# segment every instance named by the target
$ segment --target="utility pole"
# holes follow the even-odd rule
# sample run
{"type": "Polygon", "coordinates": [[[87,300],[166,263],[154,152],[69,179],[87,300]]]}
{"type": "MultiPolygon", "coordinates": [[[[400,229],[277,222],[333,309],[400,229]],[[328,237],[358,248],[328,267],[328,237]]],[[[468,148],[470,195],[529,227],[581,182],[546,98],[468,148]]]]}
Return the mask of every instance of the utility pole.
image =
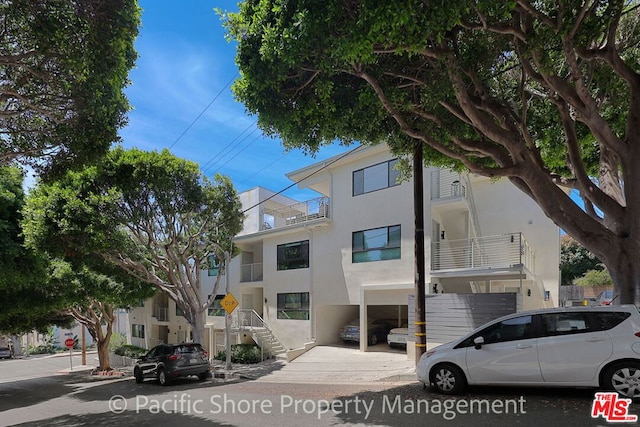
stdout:
{"type": "Polygon", "coordinates": [[[426,334],[425,285],[425,257],[424,234],[424,208],[423,175],[423,154],[421,142],[416,142],[414,150],[413,161],[413,174],[414,214],[415,234],[414,241],[415,263],[415,275],[414,279],[415,295],[415,360],[416,365],[421,357],[426,351],[426,334]]]}

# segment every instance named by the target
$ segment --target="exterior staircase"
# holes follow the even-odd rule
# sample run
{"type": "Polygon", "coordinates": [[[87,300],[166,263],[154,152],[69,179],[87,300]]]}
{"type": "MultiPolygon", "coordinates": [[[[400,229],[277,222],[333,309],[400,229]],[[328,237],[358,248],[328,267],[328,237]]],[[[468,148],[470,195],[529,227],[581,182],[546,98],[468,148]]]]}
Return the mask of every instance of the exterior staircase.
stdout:
{"type": "Polygon", "coordinates": [[[253,339],[262,350],[265,358],[276,357],[279,355],[286,354],[287,350],[278,339],[272,330],[254,310],[248,309],[236,309],[232,314],[232,319],[231,323],[232,331],[250,333],[253,339]]]}

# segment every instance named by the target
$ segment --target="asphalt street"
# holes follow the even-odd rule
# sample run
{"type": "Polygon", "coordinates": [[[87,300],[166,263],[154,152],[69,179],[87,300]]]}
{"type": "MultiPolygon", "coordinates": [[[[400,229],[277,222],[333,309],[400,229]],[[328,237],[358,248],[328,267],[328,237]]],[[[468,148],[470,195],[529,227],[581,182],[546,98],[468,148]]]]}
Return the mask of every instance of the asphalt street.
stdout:
{"type": "MultiPolygon", "coordinates": [[[[269,361],[248,368],[236,367],[235,376],[228,378],[213,378],[204,382],[193,379],[180,380],[168,387],[163,387],[151,380],[139,385],[129,376],[118,379],[99,379],[82,371],[68,372],[69,357],[0,360],[0,426],[57,426],[82,425],[105,426],[124,425],[175,426],[223,425],[228,426],[324,426],[347,425],[404,426],[420,425],[439,426],[538,426],[542,425],[585,426],[625,425],[621,423],[609,423],[603,418],[591,418],[595,390],[555,389],[475,388],[460,396],[450,397],[435,394],[423,389],[402,366],[402,357],[389,353],[360,353],[350,348],[327,348],[311,352],[307,357],[288,363],[269,361]]],[[[629,413],[638,415],[638,404],[633,403],[629,413]]]]}

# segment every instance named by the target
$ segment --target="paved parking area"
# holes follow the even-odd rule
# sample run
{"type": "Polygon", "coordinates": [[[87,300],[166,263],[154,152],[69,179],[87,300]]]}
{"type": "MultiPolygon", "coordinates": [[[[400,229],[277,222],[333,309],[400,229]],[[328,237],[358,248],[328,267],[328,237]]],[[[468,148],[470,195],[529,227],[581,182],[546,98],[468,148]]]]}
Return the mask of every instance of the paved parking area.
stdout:
{"type": "Polygon", "coordinates": [[[238,367],[236,374],[262,382],[320,383],[337,384],[348,384],[372,382],[416,382],[414,362],[409,360],[403,351],[386,348],[375,349],[367,352],[360,352],[356,346],[338,346],[316,346],[289,363],[273,359],[251,367],[238,367]]]}

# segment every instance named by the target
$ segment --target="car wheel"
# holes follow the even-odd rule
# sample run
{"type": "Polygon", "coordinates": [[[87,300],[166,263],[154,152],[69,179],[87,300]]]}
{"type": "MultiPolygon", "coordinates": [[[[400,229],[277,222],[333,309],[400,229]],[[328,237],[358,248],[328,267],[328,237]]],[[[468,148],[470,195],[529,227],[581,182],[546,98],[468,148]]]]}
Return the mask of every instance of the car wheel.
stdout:
{"type": "Polygon", "coordinates": [[[460,393],[466,386],[466,380],[464,374],[457,366],[450,364],[441,364],[433,368],[430,374],[430,383],[433,389],[438,393],[451,395],[460,393]]]}
{"type": "Polygon", "coordinates": [[[163,386],[167,386],[170,382],[170,378],[168,377],[164,368],[160,368],[157,375],[159,384],[163,386]]]}
{"type": "Polygon", "coordinates": [[[605,371],[603,379],[603,387],[608,390],[613,390],[626,397],[634,399],[640,397],[640,362],[626,361],[617,363],[611,366],[605,371]]]}
{"type": "Polygon", "coordinates": [[[136,383],[142,383],[144,379],[142,373],[141,369],[137,368],[135,369],[134,370],[134,375],[136,383]]]}
{"type": "Polygon", "coordinates": [[[205,372],[198,374],[198,377],[200,381],[204,381],[208,378],[209,374],[206,370],[205,372]]]}
{"type": "Polygon", "coordinates": [[[369,345],[371,345],[372,346],[377,344],[378,342],[378,338],[374,333],[369,339],[369,345]]]}

